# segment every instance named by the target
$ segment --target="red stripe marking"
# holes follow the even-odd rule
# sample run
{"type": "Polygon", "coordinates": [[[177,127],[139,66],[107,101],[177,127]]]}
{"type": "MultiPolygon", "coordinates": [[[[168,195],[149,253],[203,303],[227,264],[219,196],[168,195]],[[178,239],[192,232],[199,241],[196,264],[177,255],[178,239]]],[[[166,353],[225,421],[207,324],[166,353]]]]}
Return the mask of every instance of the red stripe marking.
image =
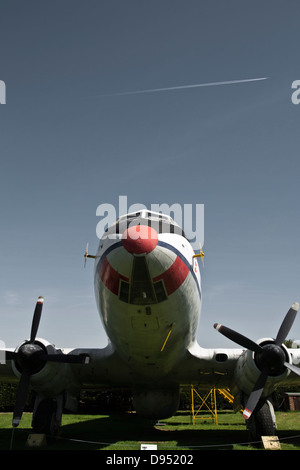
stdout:
{"type": "Polygon", "coordinates": [[[154,278],[153,277],[153,282],[160,281],[158,280],[163,280],[165,285],[166,290],[168,295],[172,294],[175,291],[179,288],[186,278],[189,272],[189,268],[183,261],[180,257],[177,256],[176,260],[170,267],[170,268],[160,275],[154,278]]]}
{"type": "Polygon", "coordinates": [[[100,268],[99,273],[101,280],[106,287],[116,295],[118,295],[119,285],[121,279],[125,281],[129,282],[129,278],[126,277],[117,272],[109,263],[106,257],[101,264],[100,268]]]}

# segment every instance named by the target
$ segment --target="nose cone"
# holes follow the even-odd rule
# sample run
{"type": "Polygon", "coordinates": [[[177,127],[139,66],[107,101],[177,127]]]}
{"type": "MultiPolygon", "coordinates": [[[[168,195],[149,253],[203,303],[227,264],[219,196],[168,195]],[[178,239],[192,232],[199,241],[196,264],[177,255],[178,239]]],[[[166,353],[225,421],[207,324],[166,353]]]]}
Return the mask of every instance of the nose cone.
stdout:
{"type": "Polygon", "coordinates": [[[134,254],[145,254],[149,253],[154,250],[158,242],[158,235],[155,229],[151,227],[144,225],[137,225],[130,227],[123,233],[122,238],[122,242],[124,247],[129,253],[134,254]]]}

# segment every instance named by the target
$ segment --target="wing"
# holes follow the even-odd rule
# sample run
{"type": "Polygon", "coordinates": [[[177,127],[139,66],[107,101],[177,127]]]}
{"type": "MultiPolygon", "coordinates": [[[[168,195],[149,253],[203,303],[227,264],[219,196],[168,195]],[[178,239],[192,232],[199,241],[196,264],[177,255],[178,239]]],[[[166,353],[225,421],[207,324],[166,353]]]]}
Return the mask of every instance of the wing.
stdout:
{"type": "Polygon", "coordinates": [[[71,350],[67,353],[74,355],[83,355],[89,358],[88,364],[76,365],[71,365],[72,373],[80,387],[80,388],[89,387],[107,387],[130,388],[136,379],[132,370],[126,362],[122,360],[111,343],[109,343],[107,347],[103,349],[77,349],[71,350]]]}
{"type": "Polygon", "coordinates": [[[176,368],[171,374],[176,382],[182,384],[193,384],[206,390],[209,388],[222,388],[231,386],[234,379],[234,376],[238,361],[243,353],[243,349],[207,349],[200,347],[198,343],[195,342],[187,352],[185,356],[176,368]]]}
{"type": "MultiPolygon", "coordinates": [[[[47,352],[46,353],[47,360],[40,364],[36,370],[31,370],[31,380],[33,388],[39,389],[39,385],[45,391],[47,383],[50,391],[55,388],[53,380],[50,382],[55,372],[60,378],[64,373],[65,377],[62,381],[62,388],[68,381],[70,384],[70,388],[84,388],[85,386],[110,387],[127,387],[131,380],[132,372],[130,368],[119,356],[115,351],[114,347],[109,343],[108,346],[102,349],[93,348],[61,349],[55,349],[43,339],[37,338],[36,343],[43,346],[47,352]]],[[[0,351],[0,382],[18,382],[23,368],[19,360],[18,351],[22,348],[22,344],[17,350],[5,350],[0,351]]],[[[57,388],[53,392],[57,392],[57,388]]]]}

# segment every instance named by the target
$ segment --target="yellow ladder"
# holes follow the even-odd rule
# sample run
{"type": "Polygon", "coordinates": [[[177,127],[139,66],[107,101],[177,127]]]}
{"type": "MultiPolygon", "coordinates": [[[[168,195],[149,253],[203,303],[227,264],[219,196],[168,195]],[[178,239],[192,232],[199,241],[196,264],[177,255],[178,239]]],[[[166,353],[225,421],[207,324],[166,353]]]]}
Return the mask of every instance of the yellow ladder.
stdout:
{"type": "Polygon", "coordinates": [[[218,393],[219,393],[231,404],[233,404],[234,400],[234,397],[231,395],[229,390],[227,389],[217,389],[218,393]]]}
{"type": "MultiPolygon", "coordinates": [[[[218,389],[217,391],[222,395],[223,395],[226,400],[231,404],[233,405],[234,401],[234,396],[230,393],[229,389],[218,389]]],[[[241,406],[240,412],[243,413],[243,409],[241,406]]]]}

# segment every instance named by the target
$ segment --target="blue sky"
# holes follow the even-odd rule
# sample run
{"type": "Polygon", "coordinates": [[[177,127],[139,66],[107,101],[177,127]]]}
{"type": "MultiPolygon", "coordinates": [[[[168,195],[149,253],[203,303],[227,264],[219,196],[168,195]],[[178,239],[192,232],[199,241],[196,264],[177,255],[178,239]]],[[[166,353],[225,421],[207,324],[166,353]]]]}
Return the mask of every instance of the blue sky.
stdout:
{"type": "MultiPolygon", "coordinates": [[[[12,1],[0,5],[0,79],[6,83],[6,105],[0,105],[0,208],[1,214],[0,237],[0,302],[1,340],[12,348],[28,337],[36,298],[43,294],[45,301],[39,335],[60,347],[102,347],[107,343],[94,301],[92,260],[83,269],[83,254],[88,241],[91,253],[98,247],[96,208],[103,203],[118,204],[119,195],[126,195],[129,203],[205,204],[205,268],[202,273],[203,305],[198,340],[205,347],[231,347],[235,345],[215,331],[212,326],[216,321],[232,327],[254,339],[275,335],[286,312],[294,301],[300,301],[299,266],[300,262],[299,147],[300,107],[291,102],[291,83],[300,78],[299,55],[299,3],[293,0],[273,1],[116,0],[12,1]],[[214,87],[173,90],[149,94],[117,95],[124,92],[253,78],[269,77],[263,81],[214,87]]],[[[298,318],[289,337],[300,340],[300,322],[298,318]]]]}

